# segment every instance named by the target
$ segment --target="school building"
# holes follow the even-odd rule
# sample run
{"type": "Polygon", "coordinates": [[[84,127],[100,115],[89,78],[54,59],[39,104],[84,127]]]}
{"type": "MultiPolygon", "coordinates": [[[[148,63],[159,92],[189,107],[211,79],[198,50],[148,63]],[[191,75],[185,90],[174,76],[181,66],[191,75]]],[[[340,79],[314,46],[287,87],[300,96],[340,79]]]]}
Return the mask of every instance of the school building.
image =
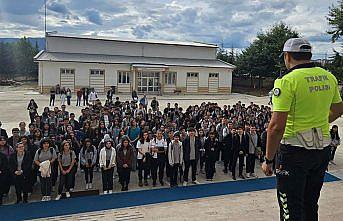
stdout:
{"type": "Polygon", "coordinates": [[[185,42],[154,40],[135,40],[90,36],[78,36],[47,33],[46,38],[46,49],[35,56],[35,61],[39,63],[39,85],[41,93],[48,93],[51,87],[58,84],[62,87],[69,88],[73,91],[86,87],[94,88],[99,93],[105,92],[114,85],[117,93],[130,93],[135,89],[138,93],[155,94],[171,94],[175,93],[190,94],[231,94],[233,65],[216,59],[217,45],[194,42],[185,42]]]}

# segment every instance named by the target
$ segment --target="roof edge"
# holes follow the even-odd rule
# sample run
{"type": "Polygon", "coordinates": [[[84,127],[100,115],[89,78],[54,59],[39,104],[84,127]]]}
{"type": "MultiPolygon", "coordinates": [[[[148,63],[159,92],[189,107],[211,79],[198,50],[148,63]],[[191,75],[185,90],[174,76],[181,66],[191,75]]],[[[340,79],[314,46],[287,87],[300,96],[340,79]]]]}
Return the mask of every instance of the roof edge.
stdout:
{"type": "Polygon", "coordinates": [[[98,36],[77,35],[59,34],[52,33],[48,33],[46,37],[68,38],[81,39],[95,40],[110,41],[124,42],[141,43],[152,44],[173,45],[184,46],[193,47],[218,48],[218,45],[209,43],[205,43],[193,41],[189,42],[183,42],[163,40],[141,39],[124,39],[112,37],[98,36]],[[194,45],[197,44],[199,45],[194,45]]]}

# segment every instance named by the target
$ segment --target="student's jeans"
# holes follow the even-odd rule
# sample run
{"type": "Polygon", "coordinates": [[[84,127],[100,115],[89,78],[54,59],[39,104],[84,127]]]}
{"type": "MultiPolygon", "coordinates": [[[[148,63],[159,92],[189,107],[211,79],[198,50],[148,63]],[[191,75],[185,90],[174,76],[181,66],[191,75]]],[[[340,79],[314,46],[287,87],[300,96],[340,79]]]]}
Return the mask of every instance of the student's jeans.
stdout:
{"type": "Polygon", "coordinates": [[[112,168],[105,170],[103,168],[101,169],[102,171],[102,179],[103,187],[103,191],[113,190],[113,179],[114,169],[112,166],[112,168]]]}
{"type": "Polygon", "coordinates": [[[335,154],[337,147],[338,146],[331,146],[331,152],[330,157],[330,161],[333,161],[334,159],[335,154]]]}
{"type": "MultiPolygon", "coordinates": [[[[60,175],[58,191],[58,194],[62,194],[63,190],[64,187],[67,193],[68,192],[69,192],[72,185],[72,178],[73,174],[72,173],[72,169],[70,172],[64,175],[63,175],[61,170],[60,175]]],[[[68,170],[69,168],[69,166],[65,166],[67,167],[63,167],[63,170],[68,170]]]]}
{"type": "Polygon", "coordinates": [[[158,158],[152,158],[151,161],[151,176],[154,184],[155,183],[156,183],[157,178],[158,162],[158,158]]]}
{"type": "Polygon", "coordinates": [[[77,106],[81,106],[81,97],[77,97],[76,107],[77,106]]]}
{"type": "Polygon", "coordinates": [[[189,168],[192,167],[191,169],[192,177],[192,181],[195,181],[196,180],[197,164],[197,160],[188,160],[190,161],[185,161],[184,177],[183,177],[185,182],[188,182],[189,168]]]}
{"type": "Polygon", "coordinates": [[[206,179],[213,179],[214,174],[215,170],[215,165],[216,161],[211,159],[206,159],[205,166],[206,175],[206,179]]]}
{"type": "Polygon", "coordinates": [[[237,161],[239,161],[239,174],[240,176],[243,175],[243,170],[244,158],[244,154],[241,155],[237,154],[236,156],[236,153],[233,157],[231,170],[232,172],[232,176],[236,177],[236,169],[237,161]]]}
{"type": "Polygon", "coordinates": [[[325,172],[327,168],[330,157],[330,147],[327,147],[322,150],[306,150],[305,148],[288,145],[282,145],[281,144],[276,167],[277,190],[277,194],[280,210],[280,220],[312,221],[318,221],[318,201],[323,183],[325,172]]]}
{"type": "Polygon", "coordinates": [[[54,106],[55,100],[55,95],[50,95],[50,100],[49,104],[50,106],[54,106]]]}
{"type": "Polygon", "coordinates": [[[14,183],[16,192],[17,200],[18,201],[22,201],[23,198],[26,202],[28,198],[28,193],[30,186],[29,186],[30,184],[28,178],[26,178],[23,174],[21,175],[15,175],[14,178],[14,183]],[[23,197],[22,199],[22,195],[23,193],[23,197]]]}
{"type": "Polygon", "coordinates": [[[69,96],[67,96],[67,105],[71,105],[71,97],[69,96]]]}
{"type": "Polygon", "coordinates": [[[254,173],[255,165],[255,154],[251,154],[249,153],[246,159],[246,171],[247,175],[249,173],[254,173]]]}
{"type": "Polygon", "coordinates": [[[41,177],[40,175],[41,190],[42,196],[51,196],[52,186],[52,178],[50,177],[41,177]]]}
{"type": "Polygon", "coordinates": [[[163,181],[165,168],[166,162],[166,156],[161,154],[160,156],[159,154],[158,163],[158,169],[159,181],[161,182],[163,181]]]}
{"type": "Polygon", "coordinates": [[[84,167],[85,178],[86,184],[91,183],[92,183],[93,179],[93,172],[94,166],[90,166],[92,167],[84,167]]]}
{"type": "Polygon", "coordinates": [[[180,166],[180,164],[174,164],[174,165],[170,167],[170,185],[171,187],[176,186],[178,182],[177,181],[178,174],[180,166]]]}
{"type": "Polygon", "coordinates": [[[150,167],[149,169],[148,161],[143,162],[143,159],[139,159],[137,160],[138,164],[138,175],[139,181],[142,181],[143,177],[143,170],[144,172],[144,180],[146,181],[148,179],[149,171],[150,167]]]}
{"type": "Polygon", "coordinates": [[[120,167],[122,168],[118,168],[118,173],[120,182],[123,188],[124,187],[128,187],[128,186],[130,182],[130,180],[131,168],[126,168],[120,167]]]}

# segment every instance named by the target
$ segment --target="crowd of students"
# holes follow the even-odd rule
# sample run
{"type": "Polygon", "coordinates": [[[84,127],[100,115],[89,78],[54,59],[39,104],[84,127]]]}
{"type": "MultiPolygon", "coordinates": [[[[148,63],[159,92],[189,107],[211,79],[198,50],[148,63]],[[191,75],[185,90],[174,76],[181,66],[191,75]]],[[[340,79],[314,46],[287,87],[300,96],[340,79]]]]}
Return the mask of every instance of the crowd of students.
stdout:
{"type": "MultiPolygon", "coordinates": [[[[52,194],[52,187],[58,184],[56,201],[60,199],[64,191],[67,199],[75,188],[76,174],[81,169],[84,173],[85,189],[93,189],[93,171],[101,170],[103,194],[112,194],[114,185],[113,178],[118,173],[122,191],[127,191],[130,183],[131,172],[138,170],[138,183],[140,187],[149,185],[150,178],[154,188],[158,183],[163,187],[167,181],[172,188],[180,184],[186,187],[191,181],[194,185],[199,183],[197,179],[198,173],[205,174],[207,180],[212,181],[215,173],[221,173],[216,167],[217,161],[222,161],[224,166],[223,174],[231,173],[232,178],[236,180],[236,168],[238,163],[238,178],[243,179],[255,176],[255,162],[263,162],[265,152],[267,132],[266,128],[271,117],[271,108],[267,106],[259,106],[252,102],[248,105],[239,102],[232,106],[228,105],[221,107],[215,103],[202,103],[198,105],[191,105],[184,109],[176,103],[172,106],[169,102],[161,111],[158,101],[154,97],[149,106],[145,96],[139,101],[134,96],[132,101],[120,101],[119,96],[113,101],[108,95],[104,106],[99,99],[81,109],[81,115],[76,119],[75,113],[69,113],[63,104],[60,109],[56,107],[45,107],[42,114],[38,114],[38,106],[33,99],[29,102],[28,109],[31,122],[27,126],[25,122],[19,122],[19,128],[12,128],[12,135],[9,139],[4,129],[0,129],[0,203],[3,196],[9,193],[10,186],[14,184],[17,197],[17,203],[28,202],[28,196],[33,190],[33,185],[39,181],[41,187],[42,201],[50,201],[52,194]],[[189,169],[191,174],[191,180],[189,180],[189,169]]],[[[332,128],[333,146],[337,147],[339,143],[338,128],[332,128]]]]}

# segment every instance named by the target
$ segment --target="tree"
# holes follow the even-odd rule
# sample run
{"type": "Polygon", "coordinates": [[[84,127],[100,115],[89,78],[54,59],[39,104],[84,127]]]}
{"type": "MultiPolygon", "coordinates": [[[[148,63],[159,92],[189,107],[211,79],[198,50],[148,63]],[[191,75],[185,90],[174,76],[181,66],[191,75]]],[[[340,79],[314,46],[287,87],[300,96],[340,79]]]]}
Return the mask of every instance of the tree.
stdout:
{"type": "Polygon", "coordinates": [[[341,0],[338,2],[338,6],[336,6],[332,5],[329,9],[329,13],[327,17],[326,17],[328,21],[332,28],[332,30],[328,31],[328,34],[333,35],[331,36],[332,42],[334,42],[343,36],[343,0],[341,0]]]}
{"type": "Polygon", "coordinates": [[[33,47],[31,43],[25,37],[21,39],[15,44],[15,59],[16,69],[15,73],[17,74],[35,76],[33,75],[37,75],[38,71],[38,67],[36,63],[33,60],[34,56],[38,53],[37,49],[33,47]]]}
{"type": "MultiPolygon", "coordinates": [[[[331,35],[332,42],[334,42],[343,37],[343,0],[340,0],[338,6],[331,6],[329,9],[329,13],[327,17],[328,23],[332,26],[332,30],[327,32],[331,35]]],[[[325,69],[326,68],[340,80],[343,80],[343,56],[338,52],[334,50],[334,56],[329,58],[331,62],[325,65],[325,69]]]]}
{"type": "Polygon", "coordinates": [[[234,73],[236,75],[250,75],[251,77],[258,76],[275,76],[285,69],[283,61],[279,56],[282,52],[283,46],[286,41],[290,38],[299,37],[299,33],[295,31],[290,27],[283,23],[279,23],[274,25],[271,29],[264,32],[258,34],[256,38],[250,46],[244,50],[237,60],[236,63],[237,68],[234,73]]]}

